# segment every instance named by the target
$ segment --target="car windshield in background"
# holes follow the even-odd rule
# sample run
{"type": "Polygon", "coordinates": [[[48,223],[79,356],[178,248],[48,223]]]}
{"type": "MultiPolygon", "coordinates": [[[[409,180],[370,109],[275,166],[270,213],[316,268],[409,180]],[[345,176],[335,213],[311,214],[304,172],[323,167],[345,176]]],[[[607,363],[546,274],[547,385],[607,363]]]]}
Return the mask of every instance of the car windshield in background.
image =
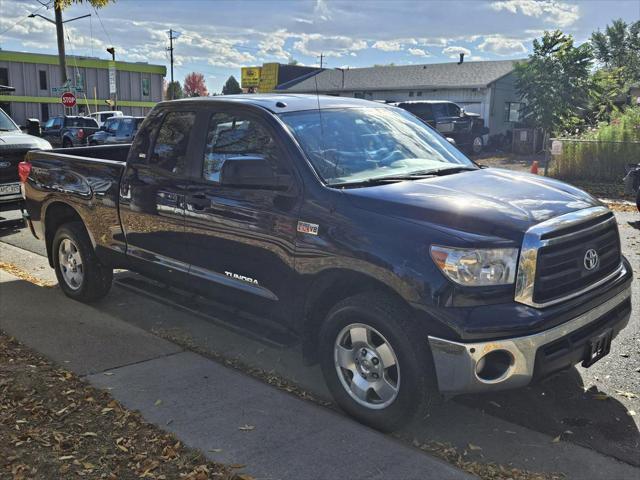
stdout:
{"type": "Polygon", "coordinates": [[[4,111],[0,109],[0,131],[14,131],[19,130],[19,129],[6,113],[4,111]]]}
{"type": "Polygon", "coordinates": [[[288,126],[318,173],[328,186],[336,186],[401,177],[409,177],[453,168],[474,169],[474,164],[455,148],[444,138],[416,118],[402,110],[383,107],[312,110],[280,114],[281,118],[288,126]]]}

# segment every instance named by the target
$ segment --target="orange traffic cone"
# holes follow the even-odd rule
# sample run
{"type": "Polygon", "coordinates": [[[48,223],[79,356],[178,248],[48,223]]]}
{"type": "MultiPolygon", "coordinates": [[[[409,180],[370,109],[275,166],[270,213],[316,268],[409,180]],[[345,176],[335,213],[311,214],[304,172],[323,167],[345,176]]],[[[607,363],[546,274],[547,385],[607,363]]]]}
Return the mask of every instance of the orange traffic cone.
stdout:
{"type": "Polygon", "coordinates": [[[533,161],[532,164],[530,171],[531,174],[538,174],[539,164],[540,163],[536,160],[537,161],[533,161]]]}

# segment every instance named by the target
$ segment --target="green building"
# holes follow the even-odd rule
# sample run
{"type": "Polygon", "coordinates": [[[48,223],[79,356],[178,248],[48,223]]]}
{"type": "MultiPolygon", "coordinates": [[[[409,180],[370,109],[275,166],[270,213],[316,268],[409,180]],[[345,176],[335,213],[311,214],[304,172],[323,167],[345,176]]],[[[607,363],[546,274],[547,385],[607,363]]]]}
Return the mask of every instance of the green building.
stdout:
{"type": "MultiPolygon", "coordinates": [[[[69,80],[69,86],[75,93],[77,100],[77,106],[66,112],[76,114],[112,109],[106,102],[110,99],[117,99],[117,110],[123,111],[125,115],[145,115],[163,96],[163,80],[166,73],[166,66],[143,63],[115,62],[116,94],[110,94],[109,75],[109,67],[112,62],[92,57],[68,56],[67,55],[67,76],[69,80]]],[[[44,122],[51,116],[61,115],[65,112],[60,99],[61,78],[58,56],[52,55],[0,50],[0,84],[14,87],[15,91],[0,95],[0,107],[8,113],[19,125],[25,125],[27,118],[36,118],[44,122]]]]}

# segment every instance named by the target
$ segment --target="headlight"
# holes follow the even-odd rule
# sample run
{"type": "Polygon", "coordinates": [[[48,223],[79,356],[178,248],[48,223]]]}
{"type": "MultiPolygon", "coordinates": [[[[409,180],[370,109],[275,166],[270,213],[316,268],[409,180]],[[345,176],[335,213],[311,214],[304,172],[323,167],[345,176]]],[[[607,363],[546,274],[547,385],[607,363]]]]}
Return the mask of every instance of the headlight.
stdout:
{"type": "Polygon", "coordinates": [[[515,280],[519,249],[515,248],[479,249],[466,249],[437,246],[431,246],[431,253],[432,258],[441,271],[450,279],[463,286],[491,286],[513,284],[515,280]]]}

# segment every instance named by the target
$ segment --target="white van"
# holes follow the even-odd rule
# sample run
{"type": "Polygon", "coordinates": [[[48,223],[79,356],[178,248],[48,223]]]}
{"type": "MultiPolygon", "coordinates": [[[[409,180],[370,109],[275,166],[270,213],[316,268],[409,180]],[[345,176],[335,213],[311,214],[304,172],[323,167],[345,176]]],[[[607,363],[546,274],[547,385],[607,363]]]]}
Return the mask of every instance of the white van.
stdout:
{"type": "Polygon", "coordinates": [[[118,116],[123,116],[123,112],[121,111],[106,110],[92,113],[89,116],[97,121],[100,128],[103,125],[106,119],[111,117],[118,116]]]}

